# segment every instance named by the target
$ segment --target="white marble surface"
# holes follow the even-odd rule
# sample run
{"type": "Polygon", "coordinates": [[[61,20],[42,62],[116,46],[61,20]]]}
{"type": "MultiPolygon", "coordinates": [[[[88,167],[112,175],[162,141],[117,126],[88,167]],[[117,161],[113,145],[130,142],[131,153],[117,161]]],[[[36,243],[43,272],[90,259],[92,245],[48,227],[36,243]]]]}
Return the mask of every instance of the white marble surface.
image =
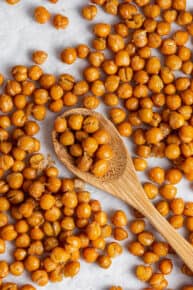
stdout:
{"type": "MultiPolygon", "coordinates": [[[[30,56],[33,49],[41,49],[46,50],[49,54],[49,59],[43,67],[46,72],[50,72],[56,74],[67,72],[73,73],[77,78],[81,78],[80,69],[85,65],[84,61],[78,61],[71,67],[64,65],[59,58],[59,53],[64,47],[81,43],[89,43],[92,36],[91,31],[92,27],[92,23],[83,21],[80,15],[80,9],[81,5],[88,2],[79,0],[59,0],[58,5],[52,5],[46,0],[21,0],[21,3],[13,7],[5,4],[4,0],[0,0],[0,70],[8,76],[9,69],[12,65],[19,64],[31,64],[30,56]],[[45,5],[53,14],[58,12],[66,14],[70,19],[70,26],[64,31],[58,31],[50,24],[40,25],[34,22],[32,15],[33,8],[38,5],[45,5]]],[[[81,270],[79,275],[72,279],[64,279],[62,283],[56,284],[50,284],[46,286],[46,290],[50,290],[55,287],[59,290],[65,289],[76,290],[104,290],[113,285],[120,285],[126,290],[134,290],[141,289],[146,286],[136,280],[133,273],[135,266],[140,263],[139,259],[134,257],[125,249],[124,254],[115,260],[109,270],[101,270],[97,265],[90,265],[82,262],[81,270]]],[[[131,218],[129,207],[122,202],[101,191],[95,189],[90,186],[87,187],[92,193],[92,197],[96,197],[102,202],[104,209],[110,212],[113,210],[121,208],[127,212],[130,220],[131,218]]],[[[51,125],[54,116],[49,115],[46,121],[41,126],[42,129],[40,135],[42,146],[42,151],[51,154],[56,160],[50,139],[51,125]]],[[[181,263],[177,257],[175,260],[175,268],[172,275],[169,276],[169,287],[176,290],[185,283],[193,283],[190,279],[180,273],[178,266],[181,263]]],[[[191,185],[184,181],[179,184],[179,196],[183,196],[186,200],[193,200],[193,194],[191,185]]],[[[101,10],[94,22],[103,21],[111,21],[112,17],[105,15],[101,10]]],[[[69,174],[61,164],[56,161],[61,171],[61,176],[68,176],[69,174]]],[[[149,162],[150,166],[159,164],[164,162],[157,159],[151,159],[149,162]]],[[[27,277],[16,279],[10,276],[9,279],[24,283],[27,277]]],[[[193,8],[193,4],[192,0],[187,0],[189,7],[193,8]]],[[[146,176],[141,174],[140,178],[142,182],[146,180],[146,176]]],[[[9,254],[10,250],[9,248],[5,259],[10,259],[9,254]]],[[[129,241],[133,238],[130,233],[129,241]]],[[[132,145],[127,142],[130,149],[132,145]]],[[[2,260],[5,256],[1,256],[2,260]]],[[[128,242],[122,244],[127,244],[128,242]]]]}

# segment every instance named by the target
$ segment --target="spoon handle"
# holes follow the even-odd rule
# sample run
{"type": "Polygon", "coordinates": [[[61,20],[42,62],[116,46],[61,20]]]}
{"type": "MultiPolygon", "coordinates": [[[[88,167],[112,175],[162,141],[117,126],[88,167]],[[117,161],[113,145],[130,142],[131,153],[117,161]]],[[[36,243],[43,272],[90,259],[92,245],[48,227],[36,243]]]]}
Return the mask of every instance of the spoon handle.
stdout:
{"type": "Polygon", "coordinates": [[[157,230],[160,233],[189,268],[189,269],[193,271],[193,246],[184,239],[169,223],[157,210],[148,199],[145,194],[143,189],[136,176],[134,172],[130,172],[130,176],[121,180],[109,188],[113,194],[121,199],[136,209],[144,215],[157,230]]]}

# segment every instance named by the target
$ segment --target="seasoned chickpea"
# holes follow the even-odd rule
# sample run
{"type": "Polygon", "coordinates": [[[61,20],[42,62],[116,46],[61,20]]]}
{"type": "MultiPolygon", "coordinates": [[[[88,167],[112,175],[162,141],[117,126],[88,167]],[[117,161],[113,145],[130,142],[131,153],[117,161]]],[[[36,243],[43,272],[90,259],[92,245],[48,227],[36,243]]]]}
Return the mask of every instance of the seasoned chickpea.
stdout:
{"type": "Polygon", "coordinates": [[[136,171],[144,171],[147,167],[147,161],[145,159],[139,158],[133,158],[133,163],[136,171]]]}
{"type": "Polygon", "coordinates": [[[48,57],[48,55],[45,51],[39,50],[35,51],[34,51],[32,55],[32,59],[35,63],[41,65],[39,64],[43,64],[47,59],[48,57]]]}
{"type": "Polygon", "coordinates": [[[96,17],[97,13],[97,7],[93,5],[86,5],[88,6],[84,6],[82,10],[82,15],[85,19],[90,21],[91,20],[92,20],[96,17]]]}
{"type": "Polygon", "coordinates": [[[49,12],[46,8],[42,6],[38,6],[37,8],[36,6],[34,13],[34,17],[37,23],[38,22],[40,24],[44,24],[49,21],[49,20],[51,16],[49,12]]]}
{"type": "Polygon", "coordinates": [[[111,26],[109,24],[105,23],[99,23],[95,25],[93,29],[93,32],[97,37],[101,37],[105,38],[109,35],[111,30],[111,26]]]}
{"type": "Polygon", "coordinates": [[[32,273],[31,277],[33,282],[38,284],[40,286],[45,286],[48,282],[48,275],[46,271],[42,270],[38,270],[33,272],[32,273]]]}
{"type": "Polygon", "coordinates": [[[64,63],[69,64],[69,65],[74,63],[76,61],[77,55],[76,49],[74,48],[69,47],[69,48],[64,49],[61,54],[61,59],[64,63]]]}
{"type": "Polygon", "coordinates": [[[144,282],[148,281],[151,277],[153,272],[151,266],[147,266],[139,265],[138,267],[137,265],[135,272],[137,277],[140,281],[144,281],[144,282]]]}
{"type": "Polygon", "coordinates": [[[110,267],[112,262],[110,257],[105,255],[100,255],[97,260],[98,263],[100,267],[106,269],[110,267]]]}
{"type": "Polygon", "coordinates": [[[53,24],[56,29],[66,29],[69,24],[69,20],[68,17],[65,16],[61,14],[56,14],[53,19],[53,24]]]}
{"type": "Polygon", "coordinates": [[[136,241],[137,242],[131,242],[129,245],[128,249],[131,254],[135,256],[143,256],[143,255],[145,251],[145,250],[144,246],[140,243],[136,241]]]}
{"type": "Polygon", "coordinates": [[[146,194],[149,199],[154,199],[158,194],[158,190],[157,186],[151,183],[148,182],[144,184],[143,187],[146,194]]]}
{"type": "Polygon", "coordinates": [[[96,249],[91,247],[87,247],[83,249],[83,256],[84,260],[88,263],[92,263],[96,261],[98,257],[99,254],[98,253],[96,249]]]}
{"type": "Polygon", "coordinates": [[[152,168],[149,172],[149,176],[151,180],[159,184],[162,184],[164,181],[165,177],[165,173],[164,169],[163,169],[159,167],[156,167],[152,168]]]}

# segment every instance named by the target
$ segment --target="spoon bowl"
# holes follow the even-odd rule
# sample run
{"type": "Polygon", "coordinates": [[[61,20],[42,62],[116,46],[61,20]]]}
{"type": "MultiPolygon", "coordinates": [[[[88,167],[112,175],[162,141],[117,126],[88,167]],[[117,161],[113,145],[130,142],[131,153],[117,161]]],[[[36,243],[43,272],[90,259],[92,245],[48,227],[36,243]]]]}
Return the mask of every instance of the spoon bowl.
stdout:
{"type": "Polygon", "coordinates": [[[90,181],[88,182],[100,188],[102,187],[104,183],[111,182],[121,177],[126,169],[127,165],[127,161],[128,155],[127,150],[118,132],[112,123],[108,119],[104,117],[100,114],[86,109],[81,108],[77,109],[73,109],[66,112],[59,117],[61,118],[65,118],[73,114],[80,114],[84,116],[88,116],[91,115],[96,117],[99,121],[100,127],[108,132],[111,132],[111,136],[109,144],[113,149],[114,154],[112,159],[109,162],[109,168],[107,174],[103,177],[99,178],[88,172],[83,172],[77,168],[74,164],[73,158],[70,155],[67,150],[63,145],[58,142],[57,138],[57,134],[54,130],[52,133],[52,138],[54,146],[55,151],[62,163],[64,163],[68,169],[76,175],[78,175],[81,179],[90,181]]]}
{"type": "Polygon", "coordinates": [[[81,171],[74,165],[74,161],[63,145],[59,143],[57,133],[53,130],[52,135],[53,144],[56,154],[61,162],[74,174],[86,182],[119,198],[136,209],[144,215],[158,231],[168,242],[174,250],[181,258],[189,268],[193,271],[193,248],[168,222],[156,209],[148,199],[137,177],[132,160],[118,132],[112,123],[102,115],[93,111],[81,108],[70,110],[61,115],[60,118],[64,118],[74,114],[80,114],[86,116],[91,115],[96,117],[99,121],[100,127],[105,129],[110,135],[110,144],[114,152],[114,156],[110,163],[108,173],[102,178],[97,178],[91,173],[81,171]]]}

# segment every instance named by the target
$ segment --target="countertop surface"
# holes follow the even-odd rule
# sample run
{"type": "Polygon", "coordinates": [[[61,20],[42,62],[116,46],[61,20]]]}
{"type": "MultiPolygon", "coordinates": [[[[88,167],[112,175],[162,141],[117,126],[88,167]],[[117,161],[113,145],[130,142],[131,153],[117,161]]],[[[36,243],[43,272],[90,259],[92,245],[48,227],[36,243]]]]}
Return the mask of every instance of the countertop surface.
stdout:
{"type": "MultiPolygon", "coordinates": [[[[80,71],[87,63],[83,60],[79,60],[71,66],[66,65],[60,61],[60,51],[67,46],[74,46],[81,43],[89,44],[92,37],[92,24],[100,21],[109,22],[114,21],[114,18],[100,11],[94,21],[90,22],[83,20],[80,14],[81,6],[89,1],[71,0],[59,0],[55,6],[46,0],[22,0],[18,5],[12,6],[6,4],[4,0],[0,0],[0,71],[9,77],[9,68],[14,65],[19,64],[32,65],[31,52],[38,49],[47,51],[49,55],[47,62],[43,65],[43,69],[47,72],[53,73],[57,75],[61,73],[66,72],[74,74],[78,80],[81,78],[80,71]],[[70,21],[69,27],[65,30],[57,30],[49,23],[42,25],[37,24],[33,19],[33,9],[39,5],[44,5],[49,9],[52,14],[61,13],[69,17],[70,21]]],[[[140,263],[140,259],[133,257],[127,250],[128,241],[135,238],[129,233],[129,239],[122,243],[125,249],[123,255],[113,260],[111,268],[107,270],[103,270],[96,265],[92,265],[81,262],[81,269],[79,275],[72,279],[68,278],[57,284],[48,284],[44,289],[51,290],[54,288],[60,290],[64,289],[75,290],[106,290],[113,285],[118,285],[122,286],[124,290],[133,290],[142,289],[146,285],[136,280],[134,273],[135,266],[140,263]]],[[[47,120],[41,124],[41,132],[39,135],[42,145],[42,151],[46,154],[50,154],[55,161],[60,170],[61,176],[70,176],[67,171],[57,159],[54,153],[50,135],[53,121],[55,116],[49,114],[47,120]]],[[[110,213],[114,210],[119,209],[123,209],[128,215],[129,220],[132,220],[131,210],[126,204],[106,193],[89,186],[86,187],[91,191],[93,198],[97,198],[102,202],[103,208],[110,213]]],[[[169,286],[167,287],[177,290],[182,285],[188,283],[193,285],[193,281],[182,274],[179,268],[181,262],[178,258],[174,258],[175,264],[173,274],[168,276],[169,286]]],[[[178,196],[182,196],[184,199],[193,201],[193,189],[189,182],[183,181],[178,185],[178,196]]],[[[162,164],[167,167],[167,162],[159,159],[150,158],[148,162],[149,167],[162,164]]],[[[19,283],[30,282],[25,275],[18,278],[9,276],[9,280],[18,281],[19,283]]],[[[10,260],[11,246],[10,246],[6,255],[1,255],[1,259],[5,258],[10,260]]],[[[187,0],[189,8],[193,9],[193,0],[187,0]]],[[[147,178],[144,174],[140,174],[140,179],[143,183],[147,178]]],[[[127,141],[128,148],[132,150],[131,144],[127,141]]],[[[105,112],[105,108],[98,109],[105,112]]]]}

